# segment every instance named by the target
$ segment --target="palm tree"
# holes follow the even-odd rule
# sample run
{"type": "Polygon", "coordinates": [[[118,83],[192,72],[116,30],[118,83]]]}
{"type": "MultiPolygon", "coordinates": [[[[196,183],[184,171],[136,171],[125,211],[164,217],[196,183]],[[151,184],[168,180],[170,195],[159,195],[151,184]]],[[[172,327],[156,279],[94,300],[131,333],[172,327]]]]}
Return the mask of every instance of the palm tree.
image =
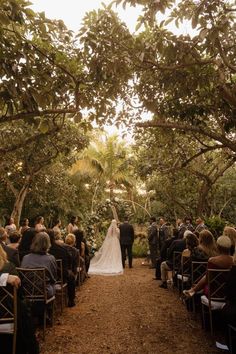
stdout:
{"type": "Polygon", "coordinates": [[[95,182],[95,188],[92,203],[92,211],[98,188],[103,188],[104,190],[109,187],[110,197],[111,201],[114,197],[114,188],[124,188],[128,191],[132,190],[133,182],[131,176],[131,159],[129,155],[129,149],[124,142],[120,142],[117,135],[112,136],[108,136],[95,138],[93,142],[89,146],[79,157],[77,161],[73,166],[71,172],[73,175],[80,174],[86,174],[93,178],[95,182]]]}

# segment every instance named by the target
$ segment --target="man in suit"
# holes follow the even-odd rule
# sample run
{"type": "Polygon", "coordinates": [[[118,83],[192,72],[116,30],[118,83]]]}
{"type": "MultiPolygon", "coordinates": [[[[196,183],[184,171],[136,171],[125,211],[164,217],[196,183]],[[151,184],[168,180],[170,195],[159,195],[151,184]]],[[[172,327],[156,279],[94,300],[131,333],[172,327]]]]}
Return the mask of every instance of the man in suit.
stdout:
{"type": "Polygon", "coordinates": [[[161,249],[164,243],[169,237],[169,228],[165,219],[164,218],[160,218],[159,223],[159,251],[161,251],[161,249]]]}
{"type": "Polygon", "coordinates": [[[195,229],[195,231],[200,233],[202,231],[207,229],[207,227],[204,223],[204,220],[203,219],[199,217],[199,218],[196,219],[196,225],[197,225],[195,229]]]}
{"type": "Polygon", "coordinates": [[[132,225],[128,223],[128,217],[125,217],[124,219],[124,223],[119,226],[120,230],[120,243],[121,247],[122,259],[123,268],[125,268],[126,252],[127,249],[129,268],[132,268],[132,248],[134,240],[134,229],[132,225]]]}
{"type": "Polygon", "coordinates": [[[17,249],[14,249],[6,245],[6,243],[8,235],[6,230],[2,227],[0,227],[0,243],[3,249],[6,253],[7,255],[8,261],[12,262],[16,267],[19,267],[20,265],[19,254],[17,249]]]}
{"type": "Polygon", "coordinates": [[[157,257],[158,241],[158,234],[157,229],[156,218],[155,217],[151,217],[150,220],[150,225],[148,229],[148,236],[149,248],[150,252],[151,264],[150,268],[156,268],[157,257]]]}

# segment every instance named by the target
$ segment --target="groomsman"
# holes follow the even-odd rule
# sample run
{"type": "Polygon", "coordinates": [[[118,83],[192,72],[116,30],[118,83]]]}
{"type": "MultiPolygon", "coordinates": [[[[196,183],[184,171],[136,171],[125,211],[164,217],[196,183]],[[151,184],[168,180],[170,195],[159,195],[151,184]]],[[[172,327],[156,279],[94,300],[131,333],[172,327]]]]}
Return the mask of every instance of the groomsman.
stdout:
{"type": "Polygon", "coordinates": [[[132,225],[128,223],[128,218],[127,215],[124,219],[124,223],[119,226],[120,230],[120,243],[121,247],[122,259],[123,268],[125,268],[126,252],[127,251],[128,256],[129,268],[132,268],[132,248],[134,240],[134,229],[132,225]]]}
{"type": "Polygon", "coordinates": [[[148,229],[148,239],[150,254],[151,262],[151,266],[148,268],[156,268],[157,259],[158,241],[158,236],[156,219],[155,217],[151,217],[150,220],[150,225],[148,229]]]}

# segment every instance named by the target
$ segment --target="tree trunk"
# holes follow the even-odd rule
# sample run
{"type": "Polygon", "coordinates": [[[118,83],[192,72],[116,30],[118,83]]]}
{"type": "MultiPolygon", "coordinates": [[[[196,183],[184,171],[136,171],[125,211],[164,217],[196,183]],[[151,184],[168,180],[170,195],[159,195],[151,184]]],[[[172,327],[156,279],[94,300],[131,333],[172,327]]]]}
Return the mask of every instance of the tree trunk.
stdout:
{"type": "Polygon", "coordinates": [[[207,198],[210,191],[212,187],[212,184],[205,180],[202,184],[200,188],[196,213],[197,211],[197,216],[201,217],[204,215],[210,215],[210,206],[209,206],[207,198]]]}
{"type": "Polygon", "coordinates": [[[31,177],[27,176],[25,182],[25,183],[18,193],[18,194],[15,201],[12,213],[11,212],[11,217],[14,218],[14,221],[17,227],[19,227],[20,220],[23,206],[24,202],[29,190],[30,184],[30,178],[31,177]]]}

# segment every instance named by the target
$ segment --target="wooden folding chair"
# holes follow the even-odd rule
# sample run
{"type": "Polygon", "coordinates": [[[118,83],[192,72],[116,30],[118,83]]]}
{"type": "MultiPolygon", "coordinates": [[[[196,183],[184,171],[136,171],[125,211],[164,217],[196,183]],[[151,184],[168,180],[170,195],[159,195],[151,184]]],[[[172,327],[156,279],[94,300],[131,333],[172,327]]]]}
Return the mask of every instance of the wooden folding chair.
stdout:
{"type": "MultiPolygon", "coordinates": [[[[174,251],[173,254],[173,265],[172,274],[173,284],[175,284],[175,277],[178,272],[181,268],[181,262],[182,252],[174,251]]],[[[177,284],[178,286],[178,281],[177,284]]]]}
{"type": "Polygon", "coordinates": [[[61,313],[63,312],[63,308],[66,306],[67,300],[67,285],[66,281],[64,284],[63,279],[63,267],[61,258],[56,260],[57,266],[57,280],[55,285],[56,293],[56,297],[57,295],[60,297],[60,301],[61,313]]]}
{"type": "Polygon", "coordinates": [[[232,326],[233,325],[228,325],[229,342],[229,348],[230,354],[234,354],[236,349],[235,347],[234,349],[234,346],[232,338],[232,333],[236,334],[236,327],[232,326]]]}
{"type": "Polygon", "coordinates": [[[16,346],[17,326],[17,292],[16,287],[8,286],[4,287],[0,285],[0,334],[11,334],[13,337],[12,354],[15,354],[16,350],[16,346]]]}
{"type": "Polygon", "coordinates": [[[191,273],[191,262],[190,257],[181,257],[181,262],[180,273],[177,274],[177,282],[180,295],[181,294],[183,293],[184,287],[189,281],[190,283],[191,273]]]}
{"type": "MultiPolygon", "coordinates": [[[[199,281],[206,273],[207,269],[207,266],[208,262],[198,261],[192,261],[191,264],[191,287],[195,286],[199,281]]],[[[192,305],[193,311],[195,314],[196,310],[196,297],[194,296],[190,299],[192,299],[192,305]]]]}
{"type": "Polygon", "coordinates": [[[46,268],[33,268],[35,269],[28,268],[17,268],[17,270],[21,279],[22,287],[23,287],[24,295],[33,305],[38,303],[43,305],[43,339],[45,339],[46,322],[47,316],[47,309],[49,304],[51,304],[52,308],[51,320],[52,326],[54,322],[54,306],[55,296],[47,297],[46,282],[46,268]]]}
{"type": "Polygon", "coordinates": [[[207,272],[208,295],[208,297],[204,296],[206,295],[201,296],[202,312],[203,327],[205,328],[206,327],[205,320],[205,308],[209,309],[208,310],[209,315],[210,325],[211,334],[213,334],[213,330],[212,311],[214,311],[221,310],[225,304],[226,297],[225,296],[224,290],[226,281],[227,280],[227,276],[230,270],[228,269],[208,269],[207,272]]]}

